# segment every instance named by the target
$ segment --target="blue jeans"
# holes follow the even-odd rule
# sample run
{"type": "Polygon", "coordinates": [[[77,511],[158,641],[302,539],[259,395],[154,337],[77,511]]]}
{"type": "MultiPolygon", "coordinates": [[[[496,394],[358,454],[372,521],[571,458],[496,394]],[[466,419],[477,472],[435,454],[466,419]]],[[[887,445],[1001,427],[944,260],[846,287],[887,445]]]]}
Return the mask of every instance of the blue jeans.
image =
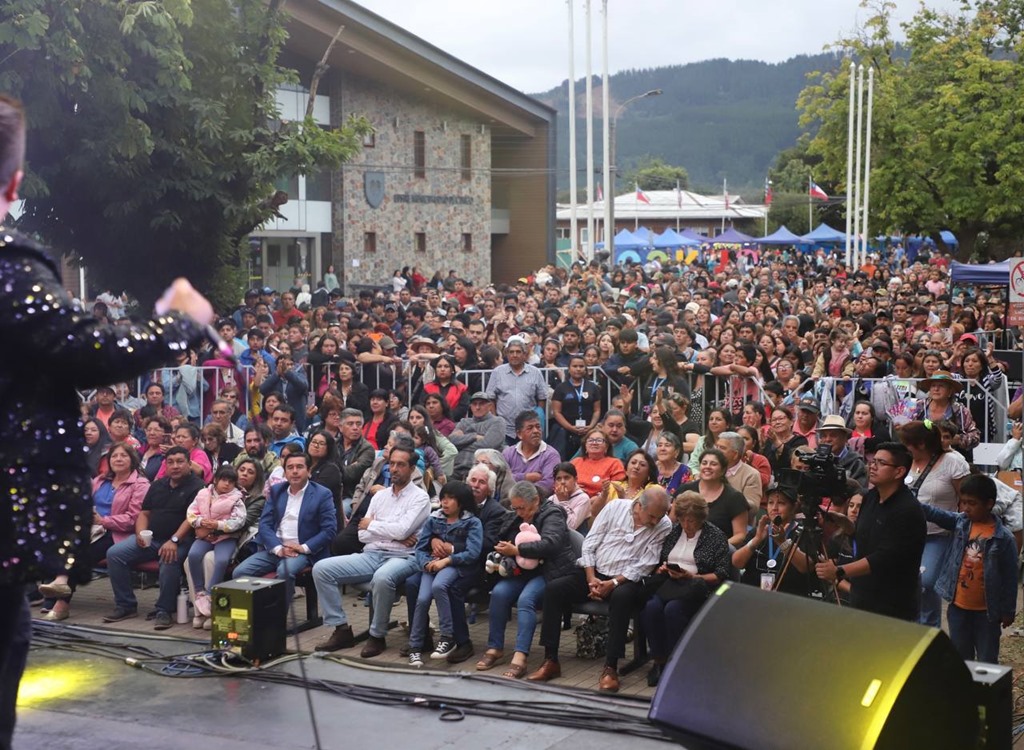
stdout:
{"type": "MultiPolygon", "coordinates": [[[[294,594],[295,576],[313,563],[308,555],[298,555],[294,557],[280,557],[266,550],[261,550],[252,555],[235,568],[232,578],[236,579],[243,577],[259,577],[274,572],[277,578],[286,581],[286,594],[288,602],[291,602],[294,594]]],[[[199,589],[196,583],[197,593],[199,589]]]]}
{"type": "Polygon", "coordinates": [[[941,613],[942,601],[940,596],[935,592],[934,587],[941,570],[941,566],[951,543],[952,536],[932,534],[927,537],[921,561],[921,604],[918,623],[937,628],[941,627],[941,613]]]}
{"type": "MultiPolygon", "coordinates": [[[[135,535],[115,544],[108,550],[106,555],[108,574],[117,608],[129,611],[137,611],[138,603],[133,590],[131,573],[135,565],[159,559],[159,549],[167,541],[154,539],[149,547],[139,547],[135,535]]],[[[172,563],[160,563],[158,576],[159,593],[156,605],[157,610],[170,614],[176,611],[176,600],[181,587],[183,568],[193,540],[190,536],[179,542],[177,560],[172,563]]]]}
{"type": "MultiPolygon", "coordinates": [[[[450,635],[458,646],[471,642],[466,614],[465,601],[466,596],[473,587],[481,584],[481,569],[478,564],[467,570],[460,568],[460,571],[465,570],[465,574],[460,578],[457,584],[449,589],[448,594],[450,605],[451,623],[451,631],[442,631],[441,635],[450,635]]],[[[418,572],[406,579],[406,596],[408,611],[408,621],[411,625],[415,618],[415,609],[419,594],[422,573],[418,572]]],[[[426,639],[427,625],[425,622],[423,633],[424,640],[426,639]]]]}
{"type": "Polygon", "coordinates": [[[424,572],[416,574],[406,581],[406,595],[414,614],[410,620],[410,637],[409,644],[413,651],[421,650],[426,639],[429,621],[429,610],[431,601],[435,601],[439,622],[439,636],[453,639],[457,645],[461,645],[469,641],[468,628],[465,622],[464,597],[476,576],[476,565],[468,567],[459,567],[449,566],[434,574],[424,572]],[[456,636],[456,619],[460,620],[464,633],[458,634],[463,640],[456,636]],[[415,578],[419,581],[415,591],[409,596],[415,578]],[[458,613],[461,617],[455,618],[458,613]]]}
{"type": "Polygon", "coordinates": [[[998,663],[1001,626],[999,622],[990,622],[986,611],[974,611],[961,609],[951,602],[947,609],[950,638],[961,657],[966,660],[975,660],[994,664],[998,663]]]}
{"type": "Polygon", "coordinates": [[[348,624],[342,601],[341,587],[346,584],[370,582],[373,612],[369,630],[370,636],[383,639],[387,634],[392,608],[399,595],[398,589],[408,577],[416,572],[417,566],[414,556],[389,553],[372,550],[360,553],[329,558],[320,561],[314,566],[312,575],[317,589],[320,606],[325,625],[337,627],[348,624]]]}
{"type": "Polygon", "coordinates": [[[215,544],[206,540],[195,540],[188,554],[188,565],[196,595],[202,592],[209,594],[212,587],[224,580],[227,568],[237,545],[237,539],[226,539],[215,544]],[[205,580],[205,572],[203,562],[205,556],[211,549],[214,553],[214,565],[210,582],[205,580]]]}
{"type": "Polygon", "coordinates": [[[488,649],[503,650],[505,642],[505,628],[511,617],[511,610],[514,605],[517,609],[517,629],[515,651],[528,655],[535,633],[537,621],[537,610],[541,604],[545,587],[545,581],[542,575],[537,575],[532,578],[511,578],[501,579],[492,590],[489,609],[489,620],[488,649]]]}

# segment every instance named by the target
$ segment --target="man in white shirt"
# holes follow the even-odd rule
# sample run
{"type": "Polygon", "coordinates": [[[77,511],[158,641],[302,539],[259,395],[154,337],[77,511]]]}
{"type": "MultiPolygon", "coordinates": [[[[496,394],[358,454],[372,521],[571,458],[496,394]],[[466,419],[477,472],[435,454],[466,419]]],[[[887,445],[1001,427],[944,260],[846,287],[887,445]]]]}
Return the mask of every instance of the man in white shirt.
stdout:
{"type": "Polygon", "coordinates": [[[370,581],[373,610],[368,639],[360,654],[363,659],[377,656],[387,648],[385,639],[392,608],[398,597],[399,586],[417,570],[414,553],[417,536],[430,511],[429,495],[410,481],[417,459],[414,451],[398,446],[391,449],[389,461],[391,486],[381,489],[373,496],[366,514],[359,522],[358,539],[365,544],[363,552],[324,559],[314,566],[313,575],[325,624],[334,628],[330,637],[316,646],[316,651],[333,651],[354,646],[354,637],[343,608],[341,588],[344,584],[370,581]]]}
{"type": "Polygon", "coordinates": [[[273,486],[261,514],[257,538],[261,549],[241,563],[234,571],[233,578],[261,576],[276,571],[277,577],[286,581],[289,602],[294,591],[294,581],[297,574],[328,554],[330,543],[337,531],[337,515],[331,490],[308,480],[312,460],[305,452],[287,456],[283,467],[286,481],[273,486]]]}
{"type": "Polygon", "coordinates": [[[563,616],[574,604],[588,600],[608,601],[609,615],[606,663],[598,687],[602,692],[616,692],[619,687],[617,661],[624,655],[628,626],[641,592],[641,579],[653,571],[659,560],[662,544],[671,529],[671,523],[666,516],[670,503],[668,493],[660,486],[646,489],[635,499],[610,501],[598,515],[583,544],[581,557],[577,562],[578,569],[569,575],[547,581],[543,599],[543,619],[540,642],[545,649],[545,659],[540,668],[526,678],[535,681],[546,681],[561,676],[558,654],[563,616]]]}

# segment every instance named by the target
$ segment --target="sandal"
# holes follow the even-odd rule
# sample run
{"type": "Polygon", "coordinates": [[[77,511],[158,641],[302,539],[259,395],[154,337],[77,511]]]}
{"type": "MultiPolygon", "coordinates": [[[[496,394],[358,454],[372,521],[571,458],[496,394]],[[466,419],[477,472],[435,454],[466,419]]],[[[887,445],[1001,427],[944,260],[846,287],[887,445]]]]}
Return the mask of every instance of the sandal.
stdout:
{"type": "Polygon", "coordinates": [[[527,670],[527,664],[516,664],[512,663],[506,671],[502,673],[502,677],[512,679],[521,679],[525,674],[527,670]]]}
{"type": "Polygon", "coordinates": [[[476,669],[479,671],[484,671],[492,669],[500,661],[504,658],[504,651],[492,651],[488,650],[476,664],[476,669]]]}

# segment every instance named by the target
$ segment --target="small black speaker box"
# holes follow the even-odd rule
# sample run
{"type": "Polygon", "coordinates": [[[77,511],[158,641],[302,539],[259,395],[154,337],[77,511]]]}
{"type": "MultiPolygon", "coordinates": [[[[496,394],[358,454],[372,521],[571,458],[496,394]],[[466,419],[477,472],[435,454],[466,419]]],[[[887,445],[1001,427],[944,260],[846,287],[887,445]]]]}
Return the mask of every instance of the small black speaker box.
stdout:
{"type": "Polygon", "coordinates": [[[260,663],[277,657],[285,652],[286,624],[286,583],[282,580],[253,577],[226,581],[214,587],[211,593],[211,613],[212,619],[211,644],[212,648],[232,650],[254,663],[260,663]]]}
{"type": "Polygon", "coordinates": [[[961,750],[974,747],[978,737],[978,719],[971,674],[946,635],[939,630],[817,601],[741,585],[726,584],[711,596],[678,645],[663,674],[649,716],[685,742],[696,737],[702,747],[712,746],[763,750],[919,748],[961,750]]]}
{"type": "Polygon", "coordinates": [[[974,703],[978,708],[982,739],[978,746],[986,750],[1008,750],[1012,747],[1013,709],[1013,686],[1012,669],[1006,666],[969,661],[966,664],[973,678],[974,703]]]}

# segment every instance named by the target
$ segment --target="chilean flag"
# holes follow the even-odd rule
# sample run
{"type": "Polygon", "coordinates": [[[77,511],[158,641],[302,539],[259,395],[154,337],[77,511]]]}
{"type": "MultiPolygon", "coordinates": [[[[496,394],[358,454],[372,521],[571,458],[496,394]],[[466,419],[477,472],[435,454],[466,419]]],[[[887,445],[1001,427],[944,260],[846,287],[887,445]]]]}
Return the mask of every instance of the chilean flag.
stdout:
{"type": "Polygon", "coordinates": [[[642,202],[649,205],[651,203],[648,197],[637,184],[636,187],[636,199],[638,202],[642,202]]]}
{"type": "Polygon", "coordinates": [[[829,198],[828,194],[819,186],[812,181],[809,190],[809,195],[813,198],[821,200],[828,200],[829,198]]]}

